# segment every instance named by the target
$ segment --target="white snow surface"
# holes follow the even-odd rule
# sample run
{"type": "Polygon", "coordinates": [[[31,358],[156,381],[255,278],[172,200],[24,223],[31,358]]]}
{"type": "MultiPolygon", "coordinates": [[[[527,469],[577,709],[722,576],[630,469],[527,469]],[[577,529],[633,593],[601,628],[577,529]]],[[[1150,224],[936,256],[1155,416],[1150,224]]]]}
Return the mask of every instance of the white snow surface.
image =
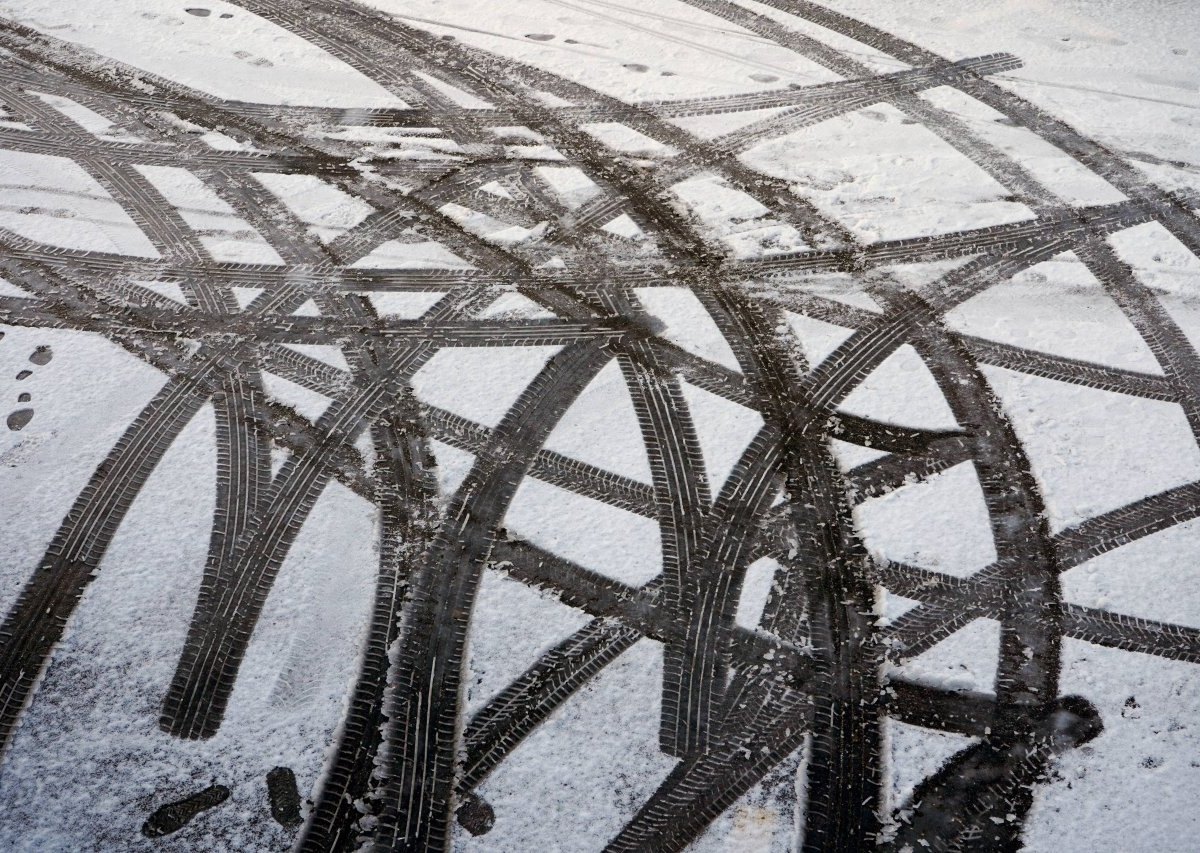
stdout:
{"type": "MultiPolygon", "coordinates": [[[[164,734],[158,720],[200,586],[212,525],[217,465],[214,411],[204,404],[140,491],[81,600],[0,765],[0,850],[289,850],[295,834],[270,820],[264,774],[277,765],[294,770],[306,811],[317,794],[362,656],[379,560],[377,508],[336,481],[324,488],[278,571],[217,736],[197,742],[164,734]],[[153,809],[218,781],[232,797],[165,839],[146,840],[139,829],[153,809]]],[[[949,334],[1140,375],[1173,390],[1170,400],[1116,393],[983,363],[979,366],[1037,484],[1051,541],[1138,500],[1200,481],[1200,450],[1184,405],[1191,389],[1076,256],[1067,252],[998,281],[945,315],[949,334]]],[[[990,78],[1098,141],[1168,191],[1200,191],[1200,22],[1190,5],[1168,0],[820,0],[953,60],[1010,50],[1024,66],[990,78]]],[[[1064,638],[1059,692],[1093,702],[1105,726],[1095,741],[1057,756],[1026,823],[1025,850],[1058,853],[1115,849],[1188,850],[1200,834],[1200,669],[1195,664],[1064,638]]],[[[842,76],[722,18],[675,0],[366,0],[409,25],[536,66],[626,102],[741,94],[832,83],[842,76]]],[[[477,788],[498,819],[486,836],[452,828],[455,852],[597,851],[628,822],[677,764],[658,747],[663,686],[662,643],[643,637],[559,707],[477,788]]],[[[11,608],[88,479],[167,377],[101,335],[46,326],[0,325],[0,392],[12,412],[32,409],[28,423],[0,429],[0,607],[11,608]]],[[[0,0],[0,16],[223,99],[260,104],[404,108],[404,100],[316,45],[226,0],[112,0],[100,5],[49,0],[0,0]]],[[[1030,221],[1036,212],[947,142],[891,105],[879,102],[762,143],[739,155],[741,164],[777,178],[862,245],[1030,221]]],[[[984,490],[969,460],[856,503],[853,532],[873,558],[966,580],[998,559],[984,490]]],[[[156,245],[89,172],[66,156],[0,150],[0,241],[156,260],[156,245]]],[[[501,536],[534,544],[594,575],[637,589],[661,577],[667,541],[651,507],[633,512],[524,476],[503,518],[501,536]]],[[[1060,576],[1066,605],[1200,630],[1200,520],[1189,519],[1089,558],[1060,576]]],[[[484,570],[470,618],[461,699],[467,718],[593,617],[492,567],[484,570]]],[[[494,430],[560,346],[456,346],[439,349],[411,378],[416,401],[494,430]]],[[[653,489],[646,439],[617,359],[587,384],[545,440],[543,448],[653,489]]],[[[810,374],[855,335],[843,322],[882,313],[857,271],[799,273],[744,282],[751,295],[789,307],[777,332],[804,356],[798,372],[810,374]],[[812,297],[830,311],[824,320],[806,315],[790,297],[812,297]]],[[[715,173],[699,172],[656,192],[734,262],[812,249],[809,237],[715,173]]],[[[1027,170],[1066,209],[1123,202],[1123,193],[1068,153],[950,86],[918,94],[1027,170]]],[[[799,748],[713,822],[691,851],[795,851],[803,830],[806,747],[799,748]]],[[[1200,350],[1200,260],[1161,224],[1145,223],[1105,237],[1148,301],[1200,350]]],[[[872,367],[835,409],[889,426],[936,432],[963,430],[928,364],[906,343],[872,367]]],[[[208,263],[281,265],[285,260],[181,158],[177,166],[136,166],[198,238],[208,263]]],[[[886,675],[948,691],[995,692],[1001,623],[979,617],[917,656],[898,648],[886,675]]],[[[697,293],[666,276],[631,290],[657,336],[740,382],[743,366],[697,293]]],[[[714,501],[764,421],[757,411],[680,379],[714,501]]],[[[363,222],[375,209],[323,178],[260,172],[254,176],[326,245],[363,222]]],[[[976,740],[886,720],[883,779],[888,807],[898,807],[954,754],[976,740]]],[[[508,159],[535,161],[543,189],[575,211],[601,190],[534,128],[496,126],[494,147],[508,159]]],[[[453,160],[463,149],[431,128],[342,126],[324,131],[331,140],[368,143],[374,156],[453,160]]],[[[474,265],[415,228],[380,243],[352,266],[359,270],[470,270],[474,265]]],[[[736,3],[843,53],[876,74],[908,67],[882,50],[753,0],[736,3]]],[[[595,121],[582,128],[632,169],[669,165],[681,152],[617,121],[595,121]]],[[[506,251],[538,237],[551,223],[517,227],[463,205],[440,205],[444,219],[506,251]]],[[[748,565],[733,620],[753,632],[786,569],[769,556],[748,565]]],[[[362,290],[382,322],[417,319],[447,294],[443,290],[362,290]]],[[[516,322],[555,316],[504,282],[473,307],[473,317],[516,322]]],[[[430,438],[441,505],[447,507],[481,457],[430,438]]],[[[966,258],[883,265],[877,276],[927,295],[966,258]]],[[[138,141],[82,102],[31,92],[98,141],[138,141]]],[[[265,395],[316,422],[331,398],[264,371],[265,395]]],[[[715,139],[778,110],[672,118],[673,125],[701,139],[715,139]]],[[[624,213],[602,225],[610,242],[636,254],[654,242],[624,213]]],[[[842,472],[890,456],[885,450],[825,438],[842,472]]],[[[877,585],[874,618],[883,630],[921,604],[877,585]]],[[[185,304],[184,279],[99,281],[185,304]]],[[[417,80],[466,110],[488,108],[490,101],[417,71],[417,80]]],[[[345,372],[350,366],[340,345],[291,344],[292,349],[345,372]]],[[[192,126],[214,150],[247,150],[232,135],[192,126]]],[[[0,104],[0,133],[31,132],[0,104]]],[[[0,299],[28,298],[15,280],[0,280],[0,299]]],[[[235,287],[240,309],[265,290],[235,287]]],[[[354,444],[370,465],[372,444],[365,434],[354,444]]],[[[480,191],[512,200],[499,182],[480,191]]],[[[290,451],[271,447],[275,472],[290,451]]],[[[295,315],[321,316],[311,299],[295,315]]]]}

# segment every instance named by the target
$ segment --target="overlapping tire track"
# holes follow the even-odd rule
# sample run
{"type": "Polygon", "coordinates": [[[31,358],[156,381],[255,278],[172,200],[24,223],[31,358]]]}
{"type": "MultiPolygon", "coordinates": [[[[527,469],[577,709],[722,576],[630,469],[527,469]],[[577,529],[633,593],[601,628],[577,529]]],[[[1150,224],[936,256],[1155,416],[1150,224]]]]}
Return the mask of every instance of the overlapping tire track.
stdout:
{"type": "Polygon", "coordinates": [[[0,145],[78,159],[151,237],[163,258],[147,261],[56,249],[9,236],[4,246],[15,281],[41,295],[43,307],[0,302],[0,317],[13,323],[100,331],[159,366],[165,341],[244,339],[202,346],[155,399],[99,471],[58,534],[71,558],[49,552],[0,634],[5,741],[126,507],[172,441],[209,396],[218,406],[219,496],[205,581],[162,723],[184,737],[215,733],[263,601],[295,535],[325,484],[336,476],[379,505],[383,540],[376,598],[362,670],[324,788],[303,835],[303,850],[349,849],[365,830],[353,802],[368,800],[377,849],[439,849],[448,844],[450,815],[529,733],[643,635],[665,644],[662,748],[683,761],[612,843],[612,849],[680,849],[807,738],[806,848],[853,850],[874,842],[882,826],[880,723],[883,715],[985,736],[982,747],[959,755],[921,788],[922,807],[891,844],[986,837],[998,812],[1019,816],[984,842],[989,850],[1016,845],[1033,786],[1053,751],[1093,737],[1099,724],[1085,702],[1056,698],[1059,637],[1194,661],[1197,631],[1059,604],[1058,574],[1084,559],[1195,516],[1191,485],[1150,497],[1051,538],[1042,527],[1037,483],[974,362],[1182,405],[1196,431],[1197,356],[1168,315],[1104,242],[1111,232],[1158,221],[1195,253],[1200,238],[1190,199],[1154,188],[1112,154],[980,77],[1012,65],[1006,56],[954,64],[810,3],[769,3],[871,43],[917,67],[877,78],[843,54],[733,3],[692,2],[854,79],[784,92],[627,105],[530,67],[432,36],[341,0],[308,11],[283,0],[249,0],[245,5],[330,51],[406,100],[411,109],[355,111],[221,104],[158,78],[128,92],[139,72],[100,73],[58,51],[38,72],[39,35],[10,25],[2,35],[31,65],[3,76],[10,89],[38,83],[165,140],[167,145],[104,142],[72,129],[33,98],[17,94],[36,130],[5,133],[0,145]],[[752,171],[736,154],[758,143],[883,100],[922,122],[1032,208],[1035,218],[1010,225],[861,246],[781,182],[752,171]],[[1165,369],[1162,378],[947,333],[939,315],[1012,274],[1072,249],[1114,297],[1165,369]],[[873,566],[854,535],[849,506],[967,461],[979,472],[1000,560],[965,581],[903,566],[873,566]],[[623,589],[584,570],[495,537],[518,482],[529,475],[658,520],[663,533],[664,575],[640,590],[623,589]],[[487,561],[595,617],[549,651],[460,731],[459,680],[475,588],[487,561]],[[802,282],[806,273],[968,257],[969,261],[917,295],[875,283],[881,316],[797,294],[791,306],[856,330],[829,358],[809,371],[777,337],[782,313],[743,294],[742,281],[802,282]],[[887,631],[916,654],[981,614],[1002,621],[997,699],[963,698],[904,682],[892,702],[880,699],[882,656],[872,618],[874,582],[923,601],[887,631]],[[406,380],[439,346],[565,346],[493,431],[404,401],[406,380]],[[652,464],[652,488],[544,450],[541,443],[591,376],[615,356],[624,370],[652,464]],[[951,84],[1061,147],[1127,194],[1127,203],[1071,210],[1011,160],[914,91],[951,84]],[[714,172],[808,236],[818,248],[760,261],[730,261],[666,192],[674,182],[704,169],[714,172]],[[217,263],[132,164],[172,164],[182,149],[201,178],[280,253],[284,266],[217,263]],[[836,413],[839,403],[903,344],[921,354],[965,430],[946,434],[902,430],[836,413]],[[437,126],[464,151],[428,166],[392,165],[415,189],[404,194],[367,179],[354,168],[355,147],[317,132],[337,124],[414,125],[437,126]],[[713,502],[680,378],[761,413],[766,422],[713,502]],[[738,356],[741,374],[707,363],[657,338],[634,288],[667,283],[692,287],[738,356]],[[252,174],[279,169],[318,175],[376,208],[364,222],[324,246],[252,174]],[[523,123],[586,172],[601,193],[574,213],[536,186],[521,158],[500,163],[491,128],[523,123]],[[266,448],[297,421],[262,397],[257,370],[267,369],[331,397],[326,415],[302,429],[282,472],[268,486],[266,448]],[[471,271],[347,269],[389,239],[409,233],[437,240],[476,267],[471,271]],[[478,462],[436,531],[425,435],[476,453],[478,462]],[[581,129],[591,121],[618,121],[680,152],[648,170],[606,151],[581,129]],[[756,636],[731,622],[746,564],[771,553],[783,568],[756,636]],[[270,154],[212,153],[150,114],[164,109],[198,123],[218,124],[270,154]],[[542,236],[506,248],[446,217],[447,202],[522,227],[558,219],[542,236]],[[377,318],[363,292],[434,289],[447,295],[418,322],[377,318]],[[471,316],[506,282],[562,320],[487,323],[471,316]],[[703,143],[666,119],[773,107],[783,113],[703,143]],[[121,310],[135,276],[181,283],[191,305],[121,310]],[[824,443],[833,434],[895,453],[841,476],[824,443]],[[654,241],[654,253],[632,254],[595,229],[624,212],[654,241]],[[340,343],[352,370],[333,369],[282,344],[340,343]],[[465,110],[415,71],[497,105],[465,110]],[[350,444],[369,425],[375,437],[375,469],[368,473],[350,444]],[[266,287],[240,312],[228,296],[233,286],[266,287]],[[762,521],[779,480],[789,484],[783,508],[762,521]],[[477,192],[491,180],[516,191],[511,202],[477,192]],[[574,105],[548,108],[535,93],[548,92],[574,105]],[[289,315],[312,297],[320,317],[289,315]],[[389,644],[401,649],[384,679],[389,644]]]}

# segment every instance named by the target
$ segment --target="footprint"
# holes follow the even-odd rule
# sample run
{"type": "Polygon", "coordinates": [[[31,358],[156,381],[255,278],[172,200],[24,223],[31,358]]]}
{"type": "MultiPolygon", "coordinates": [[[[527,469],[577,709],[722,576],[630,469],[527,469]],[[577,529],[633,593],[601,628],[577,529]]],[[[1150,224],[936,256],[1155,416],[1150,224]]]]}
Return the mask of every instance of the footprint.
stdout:
{"type": "Polygon", "coordinates": [[[211,15],[211,10],[204,8],[188,8],[184,10],[190,14],[199,17],[207,17],[211,15]]]}
{"type": "Polygon", "coordinates": [[[300,810],[300,797],[294,772],[288,767],[276,767],[267,773],[267,783],[270,808],[273,817],[280,824],[286,827],[298,827],[302,821],[300,810]]]}
{"type": "Polygon", "coordinates": [[[473,836],[484,835],[493,828],[495,821],[495,814],[493,808],[483,799],[475,795],[469,795],[456,811],[457,822],[473,836]]]}
{"type": "Polygon", "coordinates": [[[199,814],[216,806],[228,799],[231,790],[221,785],[213,785],[185,799],[164,805],[151,814],[142,827],[142,834],[151,838],[164,836],[177,831],[199,814]]]}
{"type": "Polygon", "coordinates": [[[548,41],[555,38],[554,34],[532,33],[525,36],[528,39],[538,41],[548,41]]]}
{"type": "Polygon", "coordinates": [[[38,366],[43,366],[49,363],[53,356],[51,347],[47,345],[43,345],[37,347],[29,357],[30,362],[38,366]]]}
{"type": "Polygon", "coordinates": [[[649,67],[643,64],[637,63],[628,63],[623,65],[623,67],[634,72],[643,73],[648,71],[649,67]]]}
{"type": "Polygon", "coordinates": [[[763,83],[769,83],[778,81],[779,77],[775,75],[764,73],[753,73],[749,75],[750,79],[763,83]]]}
{"type": "Polygon", "coordinates": [[[20,431],[30,422],[34,414],[34,410],[30,408],[14,410],[7,418],[7,426],[12,431],[20,431]]]}
{"type": "Polygon", "coordinates": [[[233,13],[222,13],[219,17],[223,19],[229,19],[233,17],[233,13]]]}
{"type": "Polygon", "coordinates": [[[26,392],[19,394],[18,398],[18,402],[31,402],[31,393],[26,392]]]}
{"type": "Polygon", "coordinates": [[[33,374],[33,372],[29,370],[22,370],[17,373],[15,377],[17,381],[21,381],[27,378],[33,374]]]}

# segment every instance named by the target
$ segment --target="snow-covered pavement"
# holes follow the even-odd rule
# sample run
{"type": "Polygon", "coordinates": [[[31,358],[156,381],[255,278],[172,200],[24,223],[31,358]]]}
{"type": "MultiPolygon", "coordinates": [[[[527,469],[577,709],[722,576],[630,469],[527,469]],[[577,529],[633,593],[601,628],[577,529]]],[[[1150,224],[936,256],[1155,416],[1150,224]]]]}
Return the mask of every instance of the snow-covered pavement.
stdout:
{"type": "Polygon", "coordinates": [[[1200,544],[1200,19],[1184,2],[767,0],[111,0],[100,9],[61,0],[0,0],[0,418],[0,850],[858,851],[1188,849],[1200,832],[1200,588],[1190,580],[1200,544]]]}

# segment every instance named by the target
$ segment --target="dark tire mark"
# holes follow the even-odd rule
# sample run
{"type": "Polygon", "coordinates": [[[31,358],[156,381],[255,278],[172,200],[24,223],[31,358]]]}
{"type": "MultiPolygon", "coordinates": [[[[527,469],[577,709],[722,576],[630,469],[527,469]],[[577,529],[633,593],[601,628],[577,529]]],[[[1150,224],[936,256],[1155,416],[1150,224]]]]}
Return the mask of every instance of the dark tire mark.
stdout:
{"type": "Polygon", "coordinates": [[[198,815],[219,805],[229,798],[231,791],[222,785],[213,785],[187,798],[164,805],[155,810],[142,826],[142,834],[150,838],[156,838],[171,834],[181,829],[198,815]]]}
{"type": "Polygon", "coordinates": [[[132,498],[193,411],[211,396],[217,408],[220,481],[206,576],[162,722],[184,737],[215,733],[266,593],[322,487],[335,477],[380,507],[381,564],[363,664],[301,849],[341,851],[368,839],[383,849],[443,849],[452,815],[473,835],[490,831],[496,815],[472,790],[572,695],[643,636],[665,645],[662,747],[681,762],[612,843],[612,849],[679,849],[808,739],[806,849],[857,850],[878,843],[882,716],[983,738],[920,786],[915,820],[887,843],[1012,849],[1050,756],[1099,732],[1095,709],[1056,694],[1060,637],[1200,663],[1200,631],[1059,603],[1058,574],[1086,559],[1197,516],[1196,483],[1145,498],[1050,537],[1024,453],[978,371],[978,363],[1182,406],[1200,440],[1200,360],[1168,314],[1104,240],[1141,222],[1160,222],[1195,254],[1200,243],[1193,196],[1163,192],[1112,153],[983,78],[1014,63],[1002,55],[954,63],[809,2],[767,1],[905,60],[913,69],[879,77],[838,51],[738,5],[688,1],[852,79],[753,95],[624,104],[530,67],[427,34],[342,0],[306,7],[284,0],[247,0],[247,5],[341,58],[411,104],[407,110],[348,110],[225,103],[6,23],[0,41],[12,52],[0,79],[35,130],[0,133],[0,145],[74,159],[107,189],[164,255],[157,261],[66,250],[0,234],[5,274],[36,299],[0,301],[5,323],[103,334],[172,377],[90,482],[0,632],[0,731],[6,739],[132,498]],[[737,162],[740,150],[799,128],[880,101],[894,105],[981,167],[1035,214],[1022,222],[860,246],[780,183],[737,162]],[[1164,368],[1160,377],[950,334],[940,315],[995,283],[1064,251],[1074,251],[1111,294],[1164,368]],[[895,564],[872,565],[854,534],[849,505],[969,461],[978,472],[1000,561],[965,579],[895,564]],[[659,521],[665,574],[638,590],[525,544],[495,539],[509,500],[526,475],[659,521]],[[590,623],[554,646],[459,731],[459,674],[475,588],[486,564],[592,615],[590,623]],[[411,402],[404,381],[439,346],[566,346],[494,430],[411,402]],[[541,443],[589,377],[613,356],[623,368],[651,459],[652,488],[545,450],[541,443]],[[950,84],[1042,136],[1127,194],[1128,202],[1069,210],[1015,161],[915,92],[950,84]],[[662,199],[673,180],[710,170],[804,233],[819,248],[749,262],[725,258],[689,216],[662,199]],[[955,694],[895,679],[881,695],[881,634],[914,655],[981,615],[1002,622],[997,698],[955,694]],[[283,266],[213,262],[182,218],[137,172],[135,164],[176,165],[184,152],[190,167],[282,256],[283,266]],[[839,403],[903,344],[922,355],[963,429],[941,432],[906,429],[836,413],[839,403]],[[713,503],[681,379],[759,412],[766,421],[713,503]],[[632,288],[667,283],[692,288],[737,354],[742,373],[708,363],[664,341],[634,300],[632,288]],[[326,246],[252,174],[272,170],[318,175],[377,211],[326,246]],[[410,184],[402,193],[356,168],[362,149],[321,135],[340,124],[439,128],[464,154],[421,162],[367,161],[374,171],[410,184]],[[593,180],[600,193],[571,212],[531,172],[537,161],[507,156],[493,129],[524,124],[593,180]],[[881,316],[797,292],[752,300],[744,282],[792,283],[818,271],[853,272],[884,307],[881,316]],[[808,373],[778,332],[781,305],[854,330],[847,342],[808,373]],[[348,268],[391,238],[436,240],[474,266],[470,271],[348,268]],[[596,144],[580,127],[591,121],[617,121],[679,151],[648,170],[596,144]],[[439,518],[425,442],[433,437],[477,455],[476,467],[439,518]],[[78,100],[153,143],[100,141],[26,93],[31,87],[78,100]],[[768,553],[781,565],[757,631],[733,624],[746,564],[768,553]],[[257,371],[268,370],[331,398],[331,409],[314,425],[262,395],[257,371]],[[697,141],[667,119],[773,107],[783,112],[716,140],[697,141]],[[507,283],[561,320],[520,323],[466,320],[507,283]],[[377,318],[362,291],[438,291],[447,294],[417,322],[377,318]],[[918,294],[895,291],[872,268],[962,258],[968,262],[918,294]],[[443,216],[445,203],[543,232],[505,248],[443,216]],[[831,435],[890,453],[841,477],[826,446],[831,435]],[[213,151],[169,121],[165,112],[226,133],[264,153],[213,151]],[[884,631],[873,630],[875,584],[922,602],[884,631]],[[626,213],[649,238],[636,253],[597,229],[626,213]],[[351,369],[340,371],[284,344],[339,344],[351,369]],[[142,295],[125,278],[179,283],[189,305],[142,295]],[[464,110],[416,71],[497,105],[464,110]],[[370,424],[376,465],[368,470],[352,443],[370,424]],[[268,441],[293,454],[269,483],[268,441]],[[230,287],[260,287],[264,292],[238,312],[230,287]],[[573,105],[548,108],[535,94],[550,93],[573,105]],[[320,317],[290,315],[312,297],[320,317]],[[788,488],[779,508],[768,506],[781,482],[788,488]],[[480,192],[494,180],[510,198],[480,192]],[[201,342],[189,359],[181,341],[201,342]]]}
{"type": "Polygon", "coordinates": [[[301,801],[294,772],[288,767],[276,767],[267,773],[266,779],[271,815],[281,826],[292,828],[298,827],[303,823],[300,809],[301,801]]]}

